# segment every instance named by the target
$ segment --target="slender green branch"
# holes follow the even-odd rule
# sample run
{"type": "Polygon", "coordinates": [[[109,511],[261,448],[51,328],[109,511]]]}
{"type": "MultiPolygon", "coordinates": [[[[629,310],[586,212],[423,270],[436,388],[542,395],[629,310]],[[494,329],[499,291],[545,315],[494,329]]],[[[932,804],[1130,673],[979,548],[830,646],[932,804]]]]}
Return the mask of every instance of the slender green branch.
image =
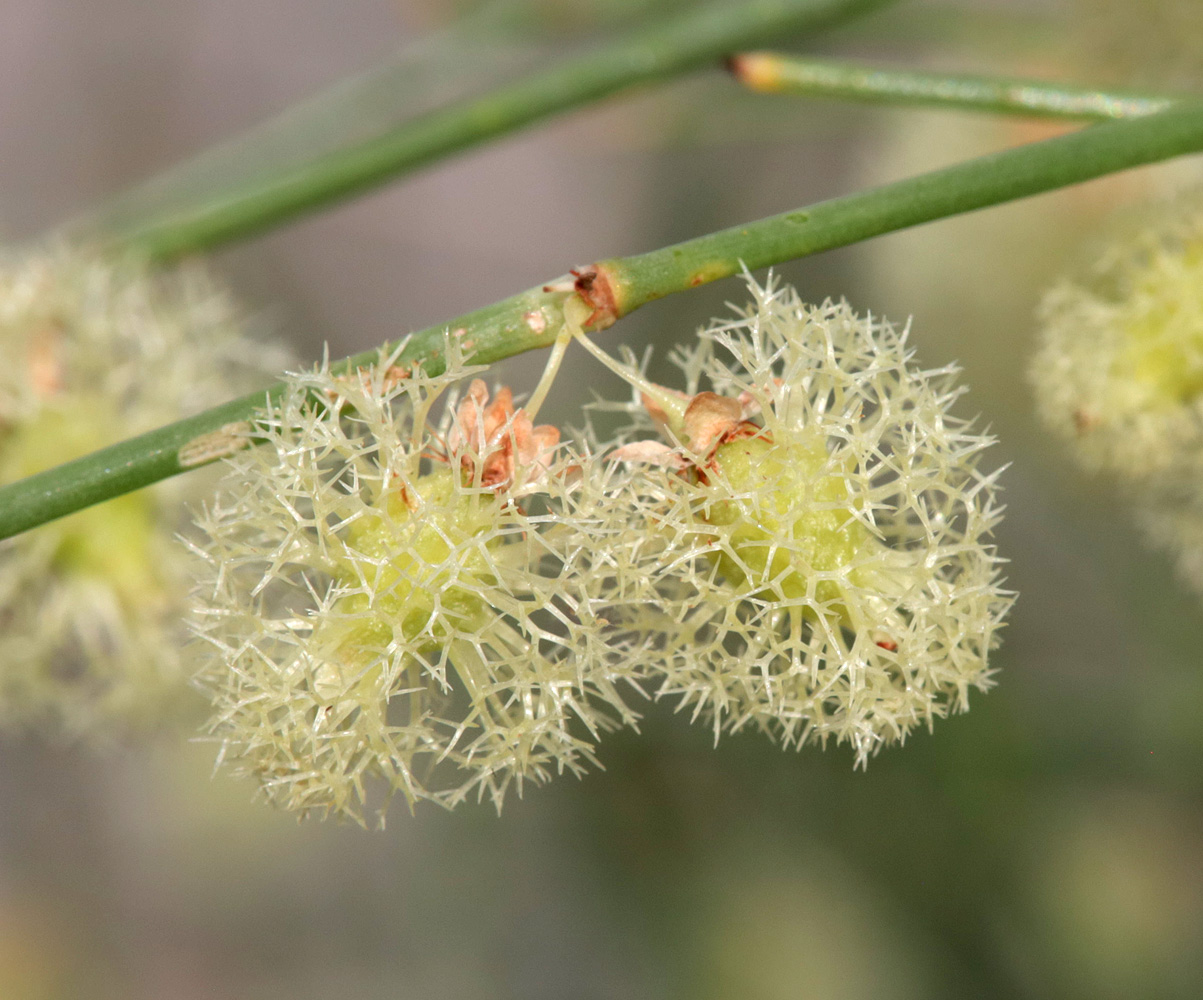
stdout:
{"type": "Polygon", "coordinates": [[[214,247],[326,205],[441,158],[571,108],[632,87],[676,75],[717,60],[735,50],[791,32],[815,30],[892,2],[886,0],[720,0],[634,33],[587,54],[534,73],[475,98],[459,101],[418,117],[369,140],[350,144],[265,176],[257,176],[187,207],[152,216],[106,235],[117,244],[159,260],[214,247]]]}
{"type": "MultiPolygon", "coordinates": [[[[599,329],[652,300],[736,273],[742,265],[753,269],[847,245],[888,232],[1050,190],[1136,166],[1203,150],[1203,106],[1191,103],[1145,118],[1114,122],[958,164],[948,168],[694,239],[671,247],[631,257],[603,261],[581,271],[574,280],[531,290],[414,335],[407,340],[401,361],[422,364],[427,371],[440,371],[447,336],[456,337],[469,360],[484,364],[553,342],[563,322],[563,304],[574,290],[595,308],[589,325],[599,329]]],[[[179,451],[196,454],[195,439],[251,417],[263,394],[247,397],[0,488],[0,539],[184,470],[179,451]]],[[[343,369],[371,362],[375,351],[343,361],[343,369]]]]}
{"type": "Polygon", "coordinates": [[[900,229],[1041,193],[1129,168],[1203,150],[1203,103],[1179,104],[1155,115],[1100,124],[1074,133],[996,153],[922,175],[707,235],[670,247],[635,256],[598,262],[597,304],[608,297],[613,304],[611,318],[618,318],[654,299],[737,273],[743,267],[755,269],[854,243],[900,229]]]}
{"type": "Polygon", "coordinates": [[[927,106],[1080,121],[1098,121],[1143,116],[1165,110],[1178,99],[1166,96],[1113,91],[1032,80],[964,75],[953,75],[901,69],[885,69],[849,62],[796,57],[768,52],[754,52],[737,55],[728,62],[733,76],[752,90],[911,106],[927,106]]]}
{"type": "Polygon", "coordinates": [[[62,228],[67,240],[90,243],[109,234],[131,233],[234,196],[249,185],[395,129],[420,114],[500,84],[535,66],[540,50],[529,39],[539,0],[489,0],[442,30],[406,44],[356,75],[344,78],[242,132],[101,202],[62,228]]]}

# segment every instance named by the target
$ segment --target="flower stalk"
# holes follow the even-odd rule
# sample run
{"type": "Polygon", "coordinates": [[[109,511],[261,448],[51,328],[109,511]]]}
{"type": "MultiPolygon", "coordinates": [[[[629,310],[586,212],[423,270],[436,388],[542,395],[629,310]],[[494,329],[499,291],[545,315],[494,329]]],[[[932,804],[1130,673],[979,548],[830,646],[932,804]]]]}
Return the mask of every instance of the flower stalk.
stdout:
{"type": "MultiPolygon", "coordinates": [[[[1114,122],[980,158],[912,178],[710,234],[650,253],[606,260],[578,271],[571,282],[553,282],[408,336],[398,363],[420,366],[428,376],[443,371],[442,353],[448,332],[459,339],[467,363],[485,364],[554,343],[564,324],[563,306],[576,292],[593,308],[585,327],[600,330],[650,301],[737,273],[743,265],[752,270],[836,248],[907,227],[1052,190],[1125,169],[1203,150],[1203,107],[1192,102],[1143,118],[1114,122]]],[[[10,536],[60,516],[184,471],[178,453],[192,441],[249,417],[266,399],[262,391],[0,488],[0,538],[10,536]]],[[[337,374],[368,364],[379,354],[370,350],[331,367],[337,374]]],[[[267,389],[268,400],[277,399],[281,389],[267,389]]]]}
{"type": "Polygon", "coordinates": [[[755,92],[784,93],[902,106],[920,106],[1089,122],[1144,116],[1168,109],[1177,99],[1168,96],[1106,90],[1029,79],[938,73],[907,69],[883,68],[849,61],[816,59],[763,51],[738,54],[728,61],[728,68],[739,82],[755,92]]]}

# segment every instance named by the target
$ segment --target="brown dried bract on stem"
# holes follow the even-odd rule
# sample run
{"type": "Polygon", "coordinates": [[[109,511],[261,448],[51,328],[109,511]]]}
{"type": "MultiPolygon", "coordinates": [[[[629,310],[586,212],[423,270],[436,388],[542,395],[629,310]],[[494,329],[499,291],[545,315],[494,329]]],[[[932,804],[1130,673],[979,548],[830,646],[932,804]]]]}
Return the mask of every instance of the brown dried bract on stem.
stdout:
{"type": "Polygon", "coordinates": [[[569,272],[575,277],[573,288],[585,303],[593,310],[582,325],[592,330],[603,330],[614,324],[621,315],[615,279],[610,270],[604,263],[595,263],[569,272]]]}

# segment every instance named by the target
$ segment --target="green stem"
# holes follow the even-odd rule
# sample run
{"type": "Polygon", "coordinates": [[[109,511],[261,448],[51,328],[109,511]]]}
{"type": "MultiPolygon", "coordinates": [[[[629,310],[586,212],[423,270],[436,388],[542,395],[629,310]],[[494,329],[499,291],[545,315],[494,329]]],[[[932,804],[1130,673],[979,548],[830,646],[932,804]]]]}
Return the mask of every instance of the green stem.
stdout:
{"type": "Polygon", "coordinates": [[[1149,115],[1166,109],[1178,99],[1166,96],[1113,91],[1023,79],[944,74],[900,69],[885,69],[848,62],[795,57],[766,52],[752,52],[733,57],[728,65],[738,81],[759,92],[783,92],[877,103],[962,109],[1027,116],[1082,121],[1100,121],[1149,115]]]}
{"type": "Polygon", "coordinates": [[[409,43],[357,75],[340,79],[315,95],[291,105],[278,114],[110,198],[64,226],[63,236],[68,240],[90,243],[156,226],[161,221],[188,214],[204,206],[237,196],[238,192],[273,175],[300,167],[322,156],[381,135],[424,112],[497,85],[534,65],[538,50],[527,40],[522,45],[521,26],[512,22],[526,12],[526,21],[534,21],[537,0],[490,0],[443,30],[409,43]]]}
{"type": "MultiPolygon", "coordinates": [[[[969,161],[938,171],[715,233],[650,253],[604,261],[584,270],[575,282],[576,291],[594,307],[591,327],[601,328],[649,301],[733,274],[744,266],[754,269],[846,245],[884,233],[1073,184],[1124,169],[1203,150],[1203,107],[1192,103],[1144,118],[1114,122],[969,161]]],[[[250,419],[264,397],[258,393],[0,488],[0,539],[182,471],[178,450],[199,436],[219,431],[227,423],[250,419]]],[[[428,372],[442,371],[446,337],[456,337],[469,361],[486,364],[537,347],[550,346],[563,326],[563,306],[573,286],[564,284],[531,290],[409,337],[401,360],[421,363],[428,372]]],[[[370,363],[378,352],[369,352],[342,362],[342,369],[370,363]]]]}
{"type": "Polygon", "coordinates": [[[719,59],[733,51],[791,32],[817,29],[891,2],[884,0],[719,0],[570,60],[495,89],[480,97],[460,101],[423,115],[371,139],[332,150],[268,176],[256,177],[183,210],[172,211],[106,235],[119,245],[160,260],[211,248],[337,201],[433,161],[576,106],[642,84],[676,75],[719,59]]]}
{"type": "Polygon", "coordinates": [[[752,270],[858,242],[885,233],[1037,194],[1136,166],[1203,151],[1203,104],[1185,103],[1155,115],[1100,124],[1078,132],[996,153],[884,186],[720,231],[649,253],[597,263],[598,282],[613,301],[612,319],[617,319],[649,301],[736,273],[745,267],[752,270]]]}

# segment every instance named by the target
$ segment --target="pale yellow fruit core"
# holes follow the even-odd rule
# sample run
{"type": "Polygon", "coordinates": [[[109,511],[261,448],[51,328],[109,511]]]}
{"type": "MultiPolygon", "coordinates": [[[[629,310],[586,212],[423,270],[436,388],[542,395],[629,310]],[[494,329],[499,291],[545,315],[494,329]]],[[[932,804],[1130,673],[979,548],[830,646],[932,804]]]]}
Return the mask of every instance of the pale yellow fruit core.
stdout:
{"type": "MultiPolygon", "coordinates": [[[[379,656],[393,641],[417,648],[433,648],[449,641],[452,631],[477,632],[488,622],[490,610],[480,591],[494,579],[488,556],[493,541],[478,541],[496,525],[496,497],[460,491],[453,470],[441,469],[422,476],[407,495],[398,485],[378,501],[381,513],[358,518],[346,531],[335,565],[335,579],[344,586],[363,588],[364,592],[347,595],[334,603],[333,612],[315,635],[322,660],[356,670],[377,663],[358,679],[369,684],[379,675],[379,656]]],[[[328,677],[325,682],[341,687],[340,678],[328,677]]]]}
{"type": "Polygon", "coordinates": [[[1133,300],[1140,303],[1139,313],[1127,323],[1125,348],[1116,359],[1114,371],[1117,376],[1132,378],[1146,387],[1151,401],[1170,406],[1187,402],[1203,391],[1203,244],[1190,244],[1179,256],[1154,258],[1134,283],[1133,300]]]}
{"type": "Polygon", "coordinates": [[[836,601],[842,596],[840,584],[834,579],[815,579],[822,574],[845,571],[879,543],[853,514],[853,495],[845,472],[829,457],[824,440],[814,437],[783,444],[754,437],[722,444],[715,452],[714,462],[735,497],[710,504],[703,517],[727,543],[715,558],[723,575],[732,586],[748,586],[768,599],[836,601]]]}

